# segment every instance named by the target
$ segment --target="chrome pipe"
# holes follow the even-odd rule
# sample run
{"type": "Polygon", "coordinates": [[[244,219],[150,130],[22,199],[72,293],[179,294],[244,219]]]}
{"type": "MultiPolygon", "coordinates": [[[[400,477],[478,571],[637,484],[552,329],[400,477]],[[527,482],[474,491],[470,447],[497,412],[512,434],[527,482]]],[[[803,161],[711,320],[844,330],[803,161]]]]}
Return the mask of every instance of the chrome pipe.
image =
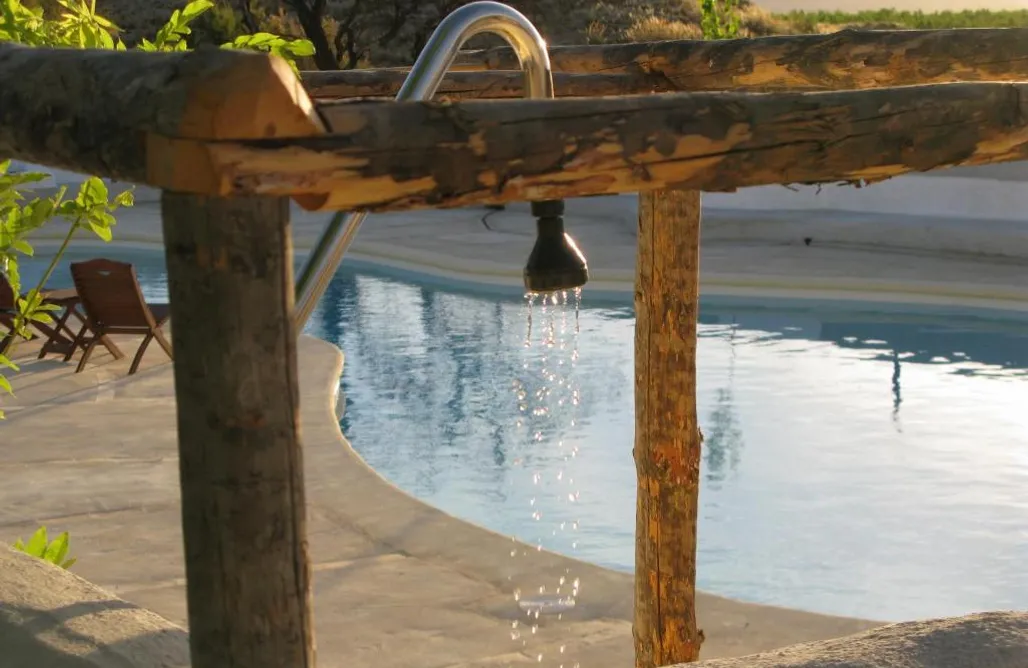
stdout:
{"type": "MultiPolygon", "coordinates": [[[[466,5],[452,12],[438,26],[423,49],[396,97],[396,101],[427,100],[434,96],[447,71],[456,58],[462,45],[474,36],[485,33],[495,34],[506,40],[515,51],[525,75],[525,98],[554,98],[551,67],[546,42],[528,19],[515,9],[498,2],[483,0],[466,5]]],[[[367,210],[348,213],[341,212],[334,215],[317,241],[297,280],[294,322],[297,334],[301,333],[316,305],[322,296],[367,215],[367,210]]]]}

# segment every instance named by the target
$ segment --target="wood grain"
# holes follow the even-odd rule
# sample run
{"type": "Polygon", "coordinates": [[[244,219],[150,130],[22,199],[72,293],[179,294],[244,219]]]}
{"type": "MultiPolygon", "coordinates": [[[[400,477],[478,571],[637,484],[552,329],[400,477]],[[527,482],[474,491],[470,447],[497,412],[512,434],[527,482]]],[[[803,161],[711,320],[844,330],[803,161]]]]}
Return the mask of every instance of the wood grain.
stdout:
{"type": "MultiPolygon", "coordinates": [[[[407,71],[391,69],[370,69],[302,72],[303,83],[309,95],[316,100],[359,98],[394,99],[407,76],[407,71]]],[[[554,76],[554,89],[557,97],[590,97],[638,94],[670,91],[665,82],[653,77],[628,74],[590,74],[558,73],[554,76]]],[[[436,97],[443,99],[496,99],[521,98],[525,96],[524,73],[516,71],[451,72],[444,76],[436,97]]]]}
{"type": "Polygon", "coordinates": [[[637,668],[648,668],[697,661],[703,634],[697,629],[695,594],[698,502],[701,442],[696,405],[696,345],[699,290],[700,193],[693,191],[657,190],[640,195],[635,298],[635,445],[633,453],[637,472],[634,639],[637,668]]]}
{"type": "Polygon", "coordinates": [[[834,92],[762,94],[702,93],[591,99],[475,101],[450,103],[326,104],[319,107],[333,134],[310,138],[211,143],[207,146],[220,178],[207,186],[214,192],[274,194],[322,193],[320,208],[390,210],[442,207],[643,191],[663,188],[723,191],[754,185],[877,181],[912,171],[1028,159],[1028,127],[1023,100],[1028,84],[977,83],[834,92]]]}
{"type": "MultiPolygon", "coordinates": [[[[552,46],[548,52],[555,72],[649,75],[654,82],[665,79],[667,89],[688,91],[709,90],[859,89],[891,86],[970,81],[1028,81],[1028,28],[983,28],[977,29],[868,31],[851,29],[825,35],[793,35],[710,41],[695,40],[603,45],[552,46]]],[[[465,71],[473,69],[504,70],[517,69],[517,58],[508,47],[463,52],[458,59],[458,67],[465,71]]]]}
{"type": "Polygon", "coordinates": [[[212,198],[164,192],[161,205],[171,301],[175,381],[190,640],[193,668],[313,668],[315,662],[302,452],[299,439],[299,399],[295,334],[292,325],[293,274],[288,202],[285,198],[212,198]]]}
{"type": "Polygon", "coordinates": [[[212,178],[206,154],[189,144],[174,145],[169,138],[210,139],[304,136],[325,130],[298,78],[283,60],[268,55],[218,49],[201,49],[191,52],[160,53],[31,48],[0,42],[0,155],[49,166],[139,183],[183,181],[183,191],[191,184],[212,178]],[[176,154],[179,148],[190,155],[176,154]]]}

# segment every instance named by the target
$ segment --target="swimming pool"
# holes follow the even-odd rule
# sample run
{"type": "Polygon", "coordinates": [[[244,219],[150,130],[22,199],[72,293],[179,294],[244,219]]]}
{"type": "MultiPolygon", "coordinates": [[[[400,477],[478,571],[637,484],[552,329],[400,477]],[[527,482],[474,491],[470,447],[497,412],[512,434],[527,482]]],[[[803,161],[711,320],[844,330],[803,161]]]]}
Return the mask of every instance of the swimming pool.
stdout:
{"type": "MultiPolygon", "coordinates": [[[[1028,606],[1028,496],[1028,321],[902,310],[897,306],[779,303],[734,298],[704,300],[700,314],[699,415],[705,438],[702,467],[698,583],[705,590],[746,600],[847,615],[894,620],[1028,606]]],[[[346,267],[338,273],[311,321],[309,332],[338,344],[345,351],[343,431],[370,465],[401,488],[449,513],[540,546],[618,569],[631,570],[634,552],[632,311],[630,302],[595,303],[586,290],[574,337],[575,311],[533,308],[531,347],[526,347],[526,306],[519,298],[475,293],[346,267]],[[553,321],[555,346],[541,346],[553,321]],[[532,399],[549,389],[547,402],[532,399]]],[[[167,296],[160,255],[133,253],[146,295],[154,300],[167,296]]]]}

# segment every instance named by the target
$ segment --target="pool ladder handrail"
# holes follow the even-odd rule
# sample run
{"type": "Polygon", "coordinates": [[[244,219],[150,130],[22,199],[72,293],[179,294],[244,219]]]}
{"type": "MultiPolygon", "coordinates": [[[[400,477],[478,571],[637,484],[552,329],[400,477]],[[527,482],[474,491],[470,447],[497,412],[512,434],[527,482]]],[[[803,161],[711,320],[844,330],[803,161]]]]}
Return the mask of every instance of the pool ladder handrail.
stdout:
{"type": "MultiPolygon", "coordinates": [[[[397,94],[396,101],[427,100],[434,96],[446,73],[467,41],[478,34],[491,33],[501,37],[514,49],[525,75],[525,97],[531,99],[554,98],[552,71],[545,40],[527,18],[512,7],[489,0],[481,0],[461,7],[449,14],[432,34],[397,94]]],[[[294,324],[298,335],[302,332],[317,303],[323,295],[368,213],[361,210],[348,213],[342,212],[335,214],[316,242],[297,279],[294,324]]]]}

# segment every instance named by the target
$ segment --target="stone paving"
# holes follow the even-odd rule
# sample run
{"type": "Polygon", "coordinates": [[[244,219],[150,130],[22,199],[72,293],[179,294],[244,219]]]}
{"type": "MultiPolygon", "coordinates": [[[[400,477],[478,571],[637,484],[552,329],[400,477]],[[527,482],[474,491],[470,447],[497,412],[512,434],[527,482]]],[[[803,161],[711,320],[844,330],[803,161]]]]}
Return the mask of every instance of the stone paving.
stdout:
{"type": "MultiPolygon", "coordinates": [[[[535,664],[541,653],[544,665],[631,666],[632,577],[542,552],[511,560],[511,540],[448,516],[409,497],[369,469],[343,439],[333,410],[343,355],[332,345],[304,336],[299,351],[319,664],[328,667],[422,668],[535,664]],[[544,620],[535,635],[523,626],[521,639],[511,639],[512,622],[521,616],[511,593],[544,577],[555,578],[571,567],[583,582],[579,605],[561,620],[544,620]]],[[[99,353],[84,373],[52,359],[35,362],[31,343],[19,349],[23,370],[17,377],[17,397],[1,399],[9,420],[0,424],[0,538],[5,542],[30,533],[39,523],[71,532],[77,574],[176,623],[186,624],[178,493],[172,367],[154,345],[137,376],[125,377],[126,365],[99,353]]],[[[704,243],[703,289],[713,291],[876,294],[874,298],[976,303],[1028,311],[1025,262],[863,251],[831,244],[810,246],[783,243],[704,243]]],[[[460,279],[515,286],[532,240],[532,226],[515,207],[482,220],[483,211],[436,211],[370,218],[353,250],[356,257],[405,268],[422,267],[460,279]]],[[[804,641],[835,637],[871,627],[874,623],[742,603],[708,595],[699,595],[699,619],[707,637],[703,657],[738,656],[804,641]]],[[[582,218],[572,214],[569,226],[588,256],[600,290],[631,291],[634,233],[631,211],[612,201],[582,218]]],[[[144,205],[117,226],[122,243],[159,244],[155,207],[144,205]]],[[[308,247],[325,216],[298,216],[295,227],[298,248],[308,247]]]]}

